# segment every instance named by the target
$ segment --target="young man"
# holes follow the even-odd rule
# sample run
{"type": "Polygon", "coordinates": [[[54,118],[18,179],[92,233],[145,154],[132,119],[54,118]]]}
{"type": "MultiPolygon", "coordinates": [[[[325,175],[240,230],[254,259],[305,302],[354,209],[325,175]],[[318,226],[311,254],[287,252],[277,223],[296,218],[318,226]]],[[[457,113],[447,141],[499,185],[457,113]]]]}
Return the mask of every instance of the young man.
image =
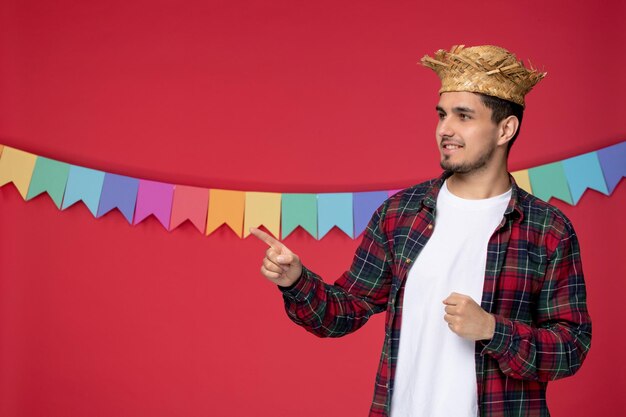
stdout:
{"type": "Polygon", "coordinates": [[[437,112],[439,119],[436,136],[444,172],[439,178],[408,188],[387,200],[373,215],[350,268],[331,286],[301,264],[299,257],[274,238],[255,228],[251,232],[269,245],[260,272],[280,287],[290,319],[320,337],[339,337],[358,329],[375,313],[386,311],[385,338],[370,416],[414,417],[549,416],[545,398],[547,382],[576,373],[590,348],[591,328],[577,238],[570,221],[557,209],[520,189],[507,171],[507,153],[520,128],[525,96],[546,74],[526,67],[509,52],[496,46],[454,47],[449,51],[439,50],[433,58],[425,56],[421,63],[435,71],[442,81],[437,112]]]}

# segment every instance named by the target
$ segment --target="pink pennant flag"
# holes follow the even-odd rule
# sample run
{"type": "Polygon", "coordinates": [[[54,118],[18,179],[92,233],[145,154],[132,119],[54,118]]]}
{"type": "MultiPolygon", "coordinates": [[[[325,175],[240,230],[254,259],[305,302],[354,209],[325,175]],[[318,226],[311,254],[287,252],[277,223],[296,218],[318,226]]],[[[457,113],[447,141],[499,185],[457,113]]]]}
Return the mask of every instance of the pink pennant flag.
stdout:
{"type": "Polygon", "coordinates": [[[150,215],[154,215],[165,228],[169,230],[170,219],[174,189],[174,184],[169,184],[146,180],[139,180],[139,184],[133,225],[138,224],[150,215]]]}
{"type": "Polygon", "coordinates": [[[170,231],[181,225],[184,221],[189,220],[201,233],[205,232],[207,219],[209,196],[209,190],[202,188],[188,186],[176,185],[174,191],[170,225],[170,231]]]}

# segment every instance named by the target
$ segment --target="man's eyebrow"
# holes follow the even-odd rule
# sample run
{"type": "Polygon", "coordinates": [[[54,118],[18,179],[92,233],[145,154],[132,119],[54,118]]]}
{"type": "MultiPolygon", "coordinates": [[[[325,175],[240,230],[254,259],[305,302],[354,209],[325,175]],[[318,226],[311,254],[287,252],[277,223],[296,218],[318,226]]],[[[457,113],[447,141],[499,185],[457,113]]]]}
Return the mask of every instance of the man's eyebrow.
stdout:
{"type": "MultiPolygon", "coordinates": [[[[474,112],[476,111],[471,108],[462,106],[457,106],[451,110],[455,113],[476,113],[474,112]]],[[[441,106],[437,105],[436,110],[437,112],[446,113],[446,112],[441,106]]]]}
{"type": "Polygon", "coordinates": [[[468,107],[459,106],[453,108],[453,112],[458,113],[475,113],[475,110],[472,109],[468,107]]]}

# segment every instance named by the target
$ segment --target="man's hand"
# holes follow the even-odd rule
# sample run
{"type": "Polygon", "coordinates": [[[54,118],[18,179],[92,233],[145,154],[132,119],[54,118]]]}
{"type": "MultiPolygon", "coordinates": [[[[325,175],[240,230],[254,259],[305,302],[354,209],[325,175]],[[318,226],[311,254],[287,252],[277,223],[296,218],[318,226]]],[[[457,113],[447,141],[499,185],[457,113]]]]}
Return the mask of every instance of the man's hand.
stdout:
{"type": "Polygon", "coordinates": [[[302,265],[298,256],[292,252],[282,243],[268,234],[256,228],[251,228],[249,232],[268,245],[269,247],[262,262],[261,271],[262,275],[279,286],[284,287],[288,287],[294,284],[299,278],[302,272],[302,265]]]}
{"type": "Polygon", "coordinates": [[[444,319],[452,331],[463,338],[471,340],[484,340],[492,338],[495,330],[495,317],[483,309],[469,296],[452,292],[443,302],[446,305],[444,319]]]}

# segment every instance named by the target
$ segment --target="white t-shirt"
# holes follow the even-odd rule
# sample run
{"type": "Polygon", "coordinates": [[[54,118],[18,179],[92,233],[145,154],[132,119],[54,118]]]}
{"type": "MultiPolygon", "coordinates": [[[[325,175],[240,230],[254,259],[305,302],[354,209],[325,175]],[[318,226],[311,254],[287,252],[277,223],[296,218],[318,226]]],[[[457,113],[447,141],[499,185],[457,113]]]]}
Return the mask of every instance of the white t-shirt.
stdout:
{"type": "Polygon", "coordinates": [[[438,195],[433,234],[409,271],[405,287],[398,358],[395,376],[390,417],[476,417],[478,412],[477,401],[477,384],[475,370],[475,342],[464,339],[452,332],[443,318],[445,314],[443,300],[453,292],[468,295],[480,305],[482,298],[488,241],[502,219],[511,196],[511,190],[501,195],[487,199],[473,200],[463,199],[451,194],[445,182],[438,195]]]}

